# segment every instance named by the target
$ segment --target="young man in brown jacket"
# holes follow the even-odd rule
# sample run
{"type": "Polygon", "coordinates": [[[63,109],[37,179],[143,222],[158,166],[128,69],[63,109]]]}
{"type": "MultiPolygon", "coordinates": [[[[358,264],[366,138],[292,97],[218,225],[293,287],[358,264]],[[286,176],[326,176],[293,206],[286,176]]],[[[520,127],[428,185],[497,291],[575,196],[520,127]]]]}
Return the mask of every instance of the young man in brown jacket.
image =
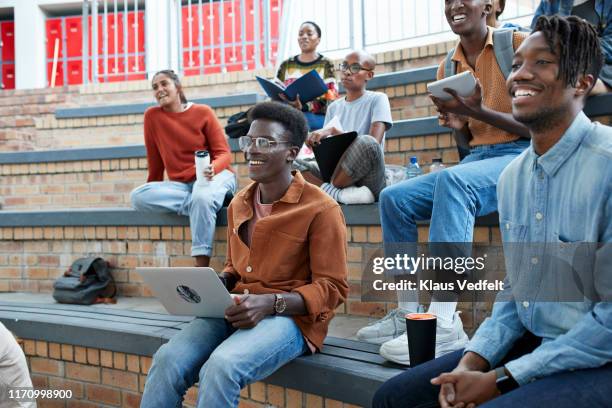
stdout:
{"type": "Polygon", "coordinates": [[[221,277],[230,291],[240,294],[235,305],[227,309],[225,319],[198,318],[156,352],[145,388],[141,406],[149,408],[178,406],[188,388],[199,381],[198,408],[234,407],[238,405],[240,389],[248,384],[264,379],[279,368],[304,353],[320,350],[335,310],[348,295],[346,252],[346,228],[342,211],[337,203],[318,188],[304,181],[300,173],[291,171],[291,165],[307,135],[307,125],[300,111],[280,103],[268,102],[257,105],[250,113],[251,126],[248,134],[239,140],[248,164],[249,177],[255,181],[237,194],[228,208],[227,261],[221,277]]]}

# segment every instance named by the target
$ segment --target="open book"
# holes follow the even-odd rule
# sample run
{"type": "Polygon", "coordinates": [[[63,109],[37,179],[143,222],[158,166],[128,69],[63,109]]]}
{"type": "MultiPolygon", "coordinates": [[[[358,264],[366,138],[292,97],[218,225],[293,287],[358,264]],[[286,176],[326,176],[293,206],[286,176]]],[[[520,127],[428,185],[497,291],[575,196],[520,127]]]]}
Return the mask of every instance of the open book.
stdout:
{"type": "Polygon", "coordinates": [[[281,101],[279,94],[283,93],[287,96],[289,100],[294,100],[299,93],[301,103],[304,104],[324,94],[328,91],[328,87],[319,75],[316,70],[312,70],[295,81],[286,87],[276,78],[272,80],[256,76],[259,83],[268,96],[273,100],[281,101]]]}

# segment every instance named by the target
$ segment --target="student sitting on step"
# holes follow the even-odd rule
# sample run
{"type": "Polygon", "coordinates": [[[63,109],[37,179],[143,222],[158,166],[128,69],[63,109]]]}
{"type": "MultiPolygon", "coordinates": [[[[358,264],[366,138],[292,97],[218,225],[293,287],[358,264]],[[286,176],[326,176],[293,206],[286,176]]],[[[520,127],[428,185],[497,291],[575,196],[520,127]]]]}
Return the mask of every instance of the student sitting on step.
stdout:
{"type": "Polygon", "coordinates": [[[340,65],[341,81],[347,95],[335,101],[327,108],[324,129],[310,133],[306,143],[311,148],[318,144],[322,138],[338,135],[344,132],[357,131],[358,138],[351,144],[339,162],[329,183],[323,183],[314,161],[307,162],[299,160],[297,165],[309,170],[305,175],[307,180],[319,186],[337,201],[346,204],[364,204],[376,201],[380,192],[385,186],[384,148],[385,132],[392,127],[392,119],[389,101],[387,95],[383,93],[366,90],[367,82],[373,77],[376,63],[372,56],[362,51],[353,51],[347,55],[340,65]],[[342,131],[333,126],[327,127],[335,119],[339,120],[342,131]]]}
{"type": "Polygon", "coordinates": [[[235,196],[228,208],[227,255],[222,277],[228,290],[239,295],[235,305],[226,309],[226,319],[197,318],[155,353],[140,406],[148,408],[164,408],[180,406],[183,395],[194,383],[199,382],[198,408],[228,408],[237,406],[241,389],[248,384],[265,379],[279,368],[303,354],[320,350],[336,308],[346,299],[348,293],[346,227],[343,214],[338,204],[318,188],[305,181],[299,172],[292,170],[291,165],[307,135],[307,125],[302,113],[285,104],[268,102],[256,105],[249,113],[251,124],[248,134],[238,139],[248,164],[249,177],[254,181],[235,196]]]}
{"type": "Polygon", "coordinates": [[[28,370],[27,362],[23,352],[12,333],[0,322],[0,407],[7,408],[36,408],[36,402],[19,401],[9,394],[9,390],[28,388],[32,388],[32,382],[28,370]]]}
{"type": "Polygon", "coordinates": [[[195,257],[195,266],[208,266],[211,256],[217,213],[221,208],[227,194],[235,192],[236,178],[230,168],[231,154],[223,129],[210,106],[189,103],[186,99],[178,76],[172,70],[163,70],[153,75],[152,84],[154,96],[160,106],[148,108],[144,115],[144,134],[148,165],[148,174],[147,183],[136,188],[131,194],[131,203],[135,209],[144,211],[171,212],[189,216],[192,242],[191,256],[195,257]],[[195,151],[208,150],[211,164],[203,170],[203,182],[196,182],[195,151]],[[164,181],[164,171],[169,180],[164,181]]]}

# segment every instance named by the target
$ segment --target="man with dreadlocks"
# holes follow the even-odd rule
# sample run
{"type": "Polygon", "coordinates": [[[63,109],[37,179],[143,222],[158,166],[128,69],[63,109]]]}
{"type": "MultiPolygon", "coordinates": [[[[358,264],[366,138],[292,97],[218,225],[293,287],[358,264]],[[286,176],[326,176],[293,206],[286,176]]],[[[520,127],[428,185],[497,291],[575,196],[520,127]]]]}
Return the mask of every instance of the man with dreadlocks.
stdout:
{"type": "Polygon", "coordinates": [[[377,408],[431,406],[471,408],[477,405],[488,408],[511,407],[610,407],[612,391],[612,213],[612,128],[591,122],[582,111],[586,99],[596,82],[603,59],[595,28],[578,17],[540,17],[533,32],[516,51],[507,87],[512,99],[513,118],[529,127],[532,145],[508,165],[502,174],[498,186],[498,198],[507,273],[506,285],[494,304],[492,314],[479,328],[466,348],[412,368],[385,383],[375,396],[373,406],[377,408]],[[558,288],[570,288],[580,278],[580,291],[561,292],[563,297],[552,299],[558,288]],[[570,279],[564,279],[563,270],[572,274],[570,279]],[[584,252],[585,243],[591,250],[584,252]]]}

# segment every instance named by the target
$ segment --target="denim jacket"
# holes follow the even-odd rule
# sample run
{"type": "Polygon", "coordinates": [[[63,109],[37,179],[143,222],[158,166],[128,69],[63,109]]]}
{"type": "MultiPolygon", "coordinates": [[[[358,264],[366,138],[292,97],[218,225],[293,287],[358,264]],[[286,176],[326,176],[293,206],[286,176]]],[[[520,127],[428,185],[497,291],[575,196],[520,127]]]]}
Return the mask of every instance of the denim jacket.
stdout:
{"type": "Polygon", "coordinates": [[[503,291],[499,293],[490,318],[484,321],[465,350],[478,353],[495,368],[514,344],[527,330],[543,339],[541,345],[532,352],[506,364],[506,368],[520,385],[542,377],[569,370],[599,367],[612,361],[612,128],[593,123],[581,111],[559,141],[545,155],[537,156],[532,145],[509,164],[500,177],[498,192],[500,223],[506,256],[507,281],[516,281],[518,276],[527,281],[526,287],[538,294],[554,285],[559,269],[547,270],[537,256],[523,257],[506,253],[507,243],[522,243],[528,252],[543,245],[554,247],[558,250],[568,247],[569,243],[605,243],[600,245],[594,245],[593,262],[589,269],[598,298],[583,298],[580,291],[579,300],[545,301],[518,299],[516,288],[505,286],[503,291]]]}
{"type": "MultiPolygon", "coordinates": [[[[605,59],[606,64],[612,64],[612,0],[595,0],[595,11],[600,17],[600,23],[598,28],[600,35],[601,46],[605,59]]],[[[542,0],[534,15],[532,22],[532,29],[537,19],[542,15],[550,16],[556,14],[563,16],[568,16],[572,14],[573,4],[573,0],[542,0]]]]}

